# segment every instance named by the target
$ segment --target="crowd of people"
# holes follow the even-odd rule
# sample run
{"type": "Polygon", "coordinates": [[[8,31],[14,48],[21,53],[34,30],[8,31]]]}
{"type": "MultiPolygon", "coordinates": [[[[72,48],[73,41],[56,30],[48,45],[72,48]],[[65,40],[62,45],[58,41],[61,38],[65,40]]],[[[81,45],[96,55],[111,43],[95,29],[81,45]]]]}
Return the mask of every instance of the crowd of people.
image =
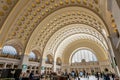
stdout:
{"type": "Polygon", "coordinates": [[[116,75],[113,73],[108,71],[108,69],[104,69],[106,70],[103,72],[97,72],[91,71],[91,73],[89,73],[84,70],[79,72],[77,71],[73,71],[70,73],[64,72],[63,75],[67,76],[67,79],[69,80],[73,79],[71,80],[75,79],[73,80],[81,80],[81,78],[84,78],[88,80],[115,80],[116,75]]]}
{"type": "MultiPolygon", "coordinates": [[[[117,80],[115,79],[116,75],[114,73],[110,73],[107,68],[104,72],[97,72],[91,71],[91,73],[89,73],[84,70],[79,72],[77,71],[72,71],[69,73],[66,71],[61,73],[59,76],[66,76],[66,80],[85,80],[83,79],[88,80],[117,80]]],[[[42,79],[47,80],[56,80],[58,79],[54,79],[53,76],[54,75],[58,75],[56,74],[52,74],[54,73],[49,74],[45,75],[47,74],[42,74],[34,75],[34,74],[33,70],[31,73],[23,75],[24,74],[20,75],[20,78],[18,79],[23,80],[25,79],[21,79],[25,77],[29,78],[29,80],[44,80],[42,79]],[[37,76],[37,78],[34,77],[37,76]]]]}

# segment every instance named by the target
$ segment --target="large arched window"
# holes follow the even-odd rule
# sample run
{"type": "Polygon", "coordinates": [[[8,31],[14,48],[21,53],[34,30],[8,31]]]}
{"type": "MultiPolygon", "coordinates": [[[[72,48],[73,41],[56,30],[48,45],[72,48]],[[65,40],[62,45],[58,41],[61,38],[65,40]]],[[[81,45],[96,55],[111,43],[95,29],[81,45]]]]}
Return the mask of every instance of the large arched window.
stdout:
{"type": "Polygon", "coordinates": [[[74,54],[72,58],[72,63],[76,62],[80,62],[84,59],[86,62],[93,61],[97,61],[97,59],[94,53],[91,51],[87,49],[81,49],[76,51],[72,54],[74,54]]]}
{"type": "Polygon", "coordinates": [[[2,50],[2,53],[5,54],[16,55],[17,53],[16,49],[14,47],[10,46],[4,46],[2,50]]]}
{"type": "Polygon", "coordinates": [[[30,52],[29,57],[31,59],[35,59],[36,57],[35,53],[34,52],[30,52]]]}
{"type": "Polygon", "coordinates": [[[52,56],[48,54],[46,57],[46,63],[48,64],[52,64],[53,62],[53,57],[52,56]]]}

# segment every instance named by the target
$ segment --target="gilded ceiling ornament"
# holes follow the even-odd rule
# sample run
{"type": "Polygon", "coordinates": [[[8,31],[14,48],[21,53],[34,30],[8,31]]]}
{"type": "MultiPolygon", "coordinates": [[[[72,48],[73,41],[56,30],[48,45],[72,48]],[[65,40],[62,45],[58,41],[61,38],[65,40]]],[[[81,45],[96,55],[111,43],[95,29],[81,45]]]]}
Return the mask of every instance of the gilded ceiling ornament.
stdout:
{"type": "Polygon", "coordinates": [[[41,8],[44,9],[45,7],[46,6],[42,5],[41,8]]]}
{"type": "Polygon", "coordinates": [[[32,24],[31,27],[34,27],[36,25],[32,24]]]}
{"type": "Polygon", "coordinates": [[[37,23],[39,21],[37,19],[33,22],[37,23]]]}
{"type": "Polygon", "coordinates": [[[39,19],[42,17],[39,15],[38,18],[39,19]]]}
{"type": "Polygon", "coordinates": [[[23,23],[19,21],[17,24],[19,25],[17,26],[21,26],[22,24],[23,23]]]}
{"type": "Polygon", "coordinates": [[[16,31],[20,29],[18,28],[17,26],[15,29],[16,31]]]}
{"type": "Polygon", "coordinates": [[[93,4],[91,3],[89,3],[89,5],[92,9],[93,8],[93,4]]]}
{"type": "Polygon", "coordinates": [[[86,6],[87,5],[87,1],[85,0],[83,0],[83,2],[86,6]]]}
{"type": "Polygon", "coordinates": [[[4,12],[2,11],[0,11],[0,16],[4,16],[4,12]]]}
{"type": "Polygon", "coordinates": [[[48,8],[47,10],[46,8],[46,12],[49,12],[48,8]]]}
{"type": "Polygon", "coordinates": [[[24,30],[21,30],[21,33],[24,33],[24,30]]]}
{"type": "Polygon", "coordinates": [[[26,33],[27,37],[29,34],[30,33],[26,33]]]}
{"type": "Polygon", "coordinates": [[[74,1],[76,0],[71,0],[72,3],[76,2],[74,1]]]}
{"type": "Polygon", "coordinates": [[[46,1],[46,5],[49,5],[51,3],[47,2],[46,1]]]}
{"type": "Polygon", "coordinates": [[[63,3],[64,2],[60,1],[60,5],[63,5],[63,3]]]}
{"type": "Polygon", "coordinates": [[[28,11],[31,12],[32,10],[32,8],[28,8],[28,11]]]}
{"type": "Polygon", "coordinates": [[[36,16],[37,14],[38,13],[34,12],[33,15],[36,16]]]}
{"type": "Polygon", "coordinates": [[[45,15],[45,13],[43,12],[40,14],[45,15]]]}
{"type": "Polygon", "coordinates": [[[18,38],[21,38],[23,36],[19,35],[18,34],[18,38]]]}
{"type": "Polygon", "coordinates": [[[28,15],[27,11],[24,15],[27,17],[28,15]]]}
{"type": "Polygon", "coordinates": [[[49,0],[52,2],[54,2],[54,0],[49,0]]]}
{"type": "Polygon", "coordinates": [[[116,26],[116,24],[114,23],[112,23],[112,27],[115,28],[116,26]]]}
{"type": "Polygon", "coordinates": [[[9,5],[13,4],[12,3],[12,1],[10,0],[6,0],[6,3],[9,5]]]}
{"type": "Polygon", "coordinates": [[[50,5],[50,9],[53,9],[52,5],[51,7],[50,5]]]}
{"type": "Polygon", "coordinates": [[[25,40],[28,38],[24,37],[24,41],[25,40]]]}
{"type": "Polygon", "coordinates": [[[12,36],[15,36],[17,34],[14,32],[13,31],[12,36]]]}
{"type": "Polygon", "coordinates": [[[114,27],[113,32],[117,32],[117,28],[115,28],[114,27]]]}
{"type": "Polygon", "coordinates": [[[26,18],[22,17],[21,20],[24,21],[25,19],[26,18]]]}
{"type": "Polygon", "coordinates": [[[32,7],[35,8],[37,6],[34,4],[32,4],[32,7]]]}
{"type": "Polygon", "coordinates": [[[58,7],[58,4],[55,4],[55,7],[58,7]]]}
{"type": "Polygon", "coordinates": [[[94,0],[95,3],[98,4],[98,0],[94,0]]]}
{"type": "Polygon", "coordinates": [[[33,29],[30,28],[27,30],[31,31],[33,29]]]}
{"type": "Polygon", "coordinates": [[[30,24],[30,21],[25,22],[28,24],[30,24]]]}
{"type": "Polygon", "coordinates": [[[27,25],[24,25],[24,29],[27,29],[27,25]]]}
{"type": "Polygon", "coordinates": [[[68,4],[70,2],[67,0],[65,0],[65,3],[68,4]]]}
{"type": "Polygon", "coordinates": [[[42,10],[39,8],[38,7],[37,12],[40,12],[42,10]]]}
{"type": "Polygon", "coordinates": [[[78,0],[76,1],[79,3],[82,1],[78,0]]]}
{"type": "Polygon", "coordinates": [[[39,4],[40,4],[40,0],[36,0],[36,3],[39,4]]]}
{"type": "Polygon", "coordinates": [[[28,18],[31,20],[33,20],[33,17],[31,16],[28,18]]]}
{"type": "Polygon", "coordinates": [[[8,11],[8,9],[7,5],[5,5],[1,8],[6,11],[7,9],[8,11]]]}
{"type": "Polygon", "coordinates": [[[99,8],[95,7],[95,9],[98,13],[99,12],[99,8]]]}

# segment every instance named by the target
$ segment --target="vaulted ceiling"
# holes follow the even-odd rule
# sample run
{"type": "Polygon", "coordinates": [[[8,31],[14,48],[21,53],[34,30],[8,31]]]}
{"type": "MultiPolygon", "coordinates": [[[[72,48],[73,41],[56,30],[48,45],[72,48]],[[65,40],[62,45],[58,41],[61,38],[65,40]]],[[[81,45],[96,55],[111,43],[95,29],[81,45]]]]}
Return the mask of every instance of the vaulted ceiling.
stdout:
{"type": "MultiPolygon", "coordinates": [[[[0,26],[1,24],[0,33],[0,47],[4,46],[5,45],[10,45],[15,44],[12,46],[16,46],[22,50],[18,50],[22,53],[28,54],[33,50],[38,50],[40,54],[57,54],[56,57],[57,59],[57,56],[63,56],[60,54],[64,54],[64,53],[74,42],[74,41],[83,42],[81,47],[85,46],[87,47],[91,47],[86,45],[85,41],[87,40],[87,42],[91,41],[91,44],[94,43],[94,49],[97,45],[99,47],[95,50],[100,50],[106,55],[109,47],[107,42],[107,38],[109,35],[109,27],[106,26],[108,26],[107,21],[105,23],[106,17],[106,1],[102,0],[1,0],[0,5],[0,26]]],[[[98,56],[101,56],[100,52],[98,56]]],[[[67,55],[70,53],[66,54],[67,55]]]]}

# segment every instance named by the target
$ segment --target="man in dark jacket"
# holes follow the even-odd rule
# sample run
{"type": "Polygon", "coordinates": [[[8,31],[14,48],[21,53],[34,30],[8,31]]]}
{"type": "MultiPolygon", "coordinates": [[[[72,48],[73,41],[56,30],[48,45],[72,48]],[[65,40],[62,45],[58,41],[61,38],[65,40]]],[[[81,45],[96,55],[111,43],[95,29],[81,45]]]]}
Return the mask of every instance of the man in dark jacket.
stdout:
{"type": "Polygon", "coordinates": [[[29,79],[32,80],[34,79],[34,71],[32,71],[29,76],[29,79]]]}

